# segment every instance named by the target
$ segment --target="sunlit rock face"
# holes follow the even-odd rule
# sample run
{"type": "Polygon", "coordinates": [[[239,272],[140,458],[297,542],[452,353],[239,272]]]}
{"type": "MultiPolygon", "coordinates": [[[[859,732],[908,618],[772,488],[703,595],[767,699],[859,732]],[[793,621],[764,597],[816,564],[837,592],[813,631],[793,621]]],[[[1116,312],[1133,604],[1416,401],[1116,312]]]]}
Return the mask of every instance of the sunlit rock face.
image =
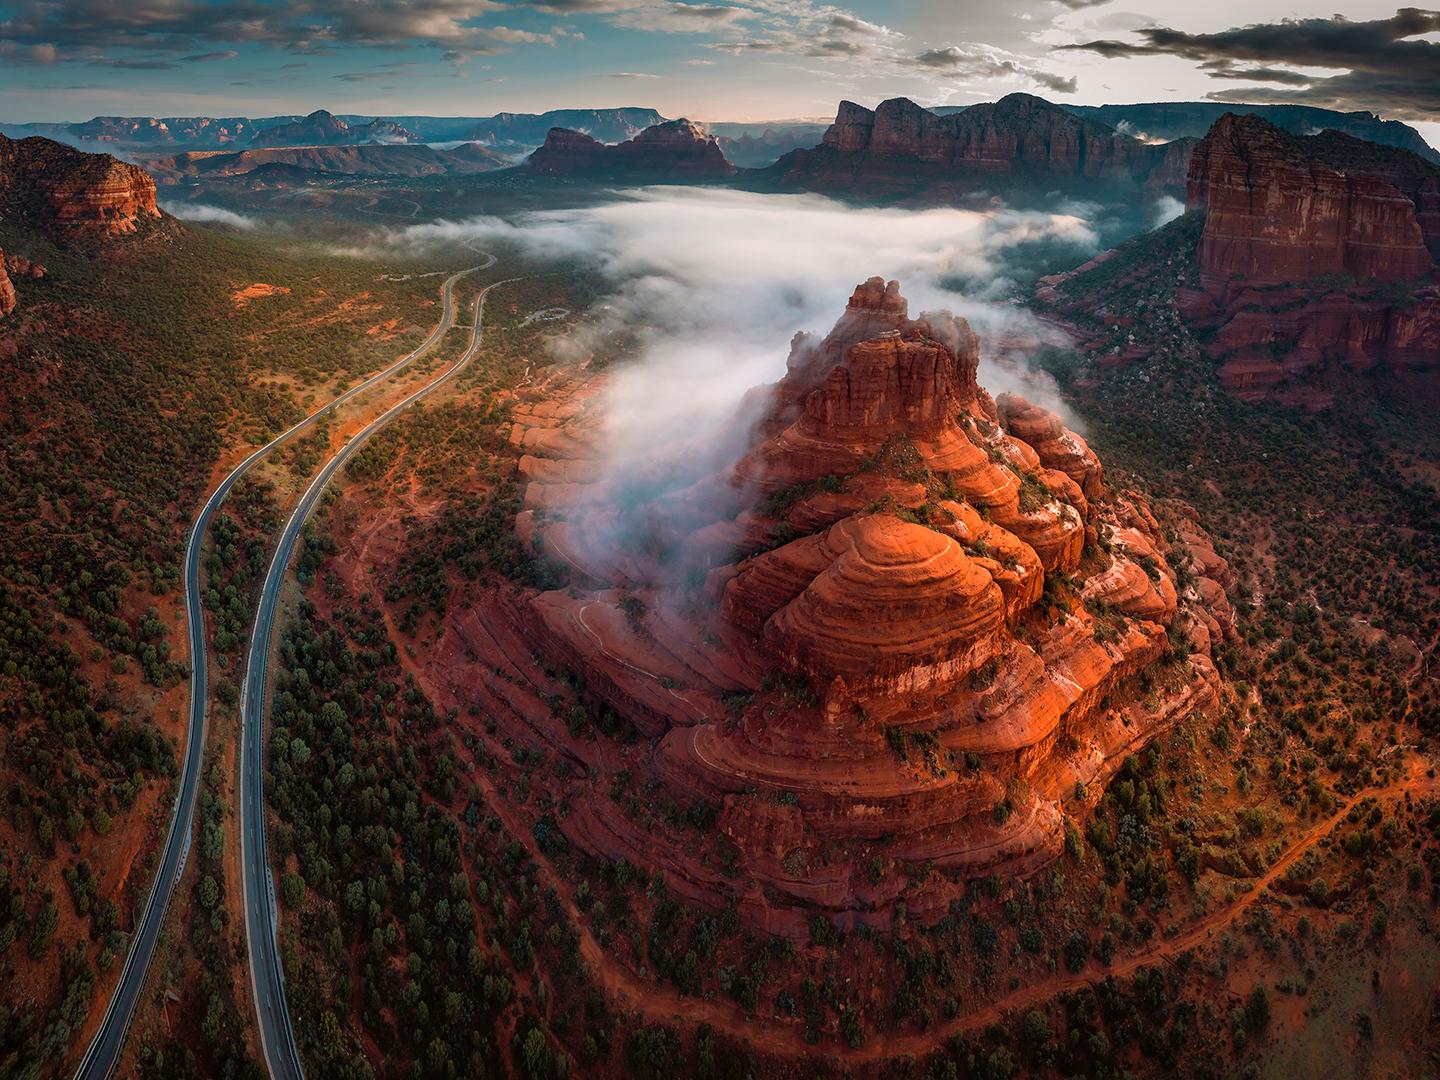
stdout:
{"type": "Polygon", "coordinates": [[[1217,679],[1208,654],[1213,635],[1229,632],[1219,561],[1196,526],[1173,548],[1142,499],[1109,491],[1097,456],[1052,413],[1011,394],[994,401],[978,383],[979,343],[965,322],[941,311],[912,319],[897,283],[875,278],[859,285],[829,336],[795,340],[783,380],[765,390],[749,448],[720,472],[621,512],[609,499],[587,399],[521,413],[513,441],[526,449],[527,507],[517,526],[535,547],[571,569],[571,587],[533,596],[532,619],[547,654],[576,669],[590,691],[631,721],[649,742],[630,768],[643,768],[676,803],[706,802],[718,812],[719,831],[705,843],[644,829],[596,784],[594,798],[582,798],[561,826],[576,845],[607,857],[625,857],[663,873],[674,891],[708,907],[735,905],[750,922],[776,932],[800,934],[815,913],[843,922],[887,923],[897,900],[918,917],[939,917],[968,876],[1031,872],[1056,856],[1063,844],[1063,814],[1083,812],[1084,791],[1175,720],[1214,701],[1217,679]],[[928,863],[941,874],[873,873],[877,858],[886,866],[928,863]],[[725,846],[739,871],[718,873],[716,843],[725,846]]]}
{"type": "Polygon", "coordinates": [[[62,242],[89,237],[112,237],[134,232],[143,219],[159,217],[154,181],[143,169],[105,154],[88,154],[44,138],[34,137],[16,141],[0,135],[0,198],[12,218],[36,226],[62,242]]]}

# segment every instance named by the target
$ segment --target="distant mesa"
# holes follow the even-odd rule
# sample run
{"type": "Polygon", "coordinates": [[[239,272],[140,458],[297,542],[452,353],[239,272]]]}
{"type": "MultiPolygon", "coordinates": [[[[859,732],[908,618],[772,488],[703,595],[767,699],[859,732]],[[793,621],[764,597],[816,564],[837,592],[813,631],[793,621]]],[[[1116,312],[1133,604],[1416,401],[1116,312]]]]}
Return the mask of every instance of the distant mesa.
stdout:
{"type": "Polygon", "coordinates": [[[883,196],[934,188],[974,191],[1003,179],[1007,184],[1141,185],[1157,193],[1182,190],[1193,139],[1156,146],[1122,133],[1098,121],[1077,116],[1043,98],[1019,93],[941,116],[905,98],[888,99],[873,110],[844,100],[818,148],[794,151],[781,158],[769,172],[781,185],[883,196]]]}
{"type": "Polygon", "coordinates": [[[320,109],[297,121],[266,128],[257,132],[251,140],[251,145],[258,147],[357,145],[370,143],[391,144],[415,143],[421,141],[418,135],[396,123],[379,119],[353,126],[328,111],[320,109]]]}
{"type": "Polygon", "coordinates": [[[608,145],[585,133],[561,128],[551,128],[542,146],[529,156],[525,167],[532,172],[555,176],[578,177],[588,176],[601,177],[621,176],[642,178],[689,179],[723,178],[734,174],[735,168],[727,161],[716,140],[702,128],[688,120],[680,119],[653,125],[623,143],[608,145]]]}
{"type": "Polygon", "coordinates": [[[971,876],[1033,873],[1061,851],[1064,814],[1077,814],[1125,756],[1216,696],[1211,642],[1229,632],[1222,563],[1191,518],[1167,534],[1138,495],[1111,491],[1096,455],[1052,413],[1012,394],[993,399],[977,382],[979,342],[965,321],[942,311],[911,317],[897,282],[864,281],[828,336],[797,335],[782,379],[750,399],[761,411],[748,447],[730,467],[623,512],[595,462],[604,418],[550,401],[516,406],[527,506],[516,526],[535,548],[572,569],[571,588],[533,596],[534,639],[652,742],[649,751],[627,755],[627,767],[679,805],[701,802],[718,811],[719,836],[647,829],[597,782],[560,823],[578,847],[662,872],[672,893],[716,910],[733,904],[749,924],[799,937],[817,914],[843,924],[888,925],[899,902],[918,920],[940,919],[971,876]]]}
{"type": "Polygon", "coordinates": [[[502,113],[486,118],[467,121],[463,137],[490,145],[512,147],[534,147],[543,143],[552,129],[561,128],[586,134],[603,143],[618,143],[633,138],[646,129],[667,122],[667,118],[652,108],[617,108],[613,109],[572,109],[554,110],[540,114],[502,113]]]}
{"type": "Polygon", "coordinates": [[[0,135],[0,207],[8,219],[36,228],[60,242],[97,237],[115,237],[134,232],[147,220],[160,218],[154,181],[142,168],[105,154],[89,154],[44,138],[33,137],[15,141],[0,135]]]}
{"type": "Polygon", "coordinates": [[[170,185],[188,178],[212,179],[251,176],[282,188],[338,176],[413,177],[484,172],[509,167],[512,162],[478,143],[468,143],[445,151],[422,145],[395,144],[283,146],[227,151],[187,151],[173,156],[149,158],[147,164],[161,184],[170,185]]]}

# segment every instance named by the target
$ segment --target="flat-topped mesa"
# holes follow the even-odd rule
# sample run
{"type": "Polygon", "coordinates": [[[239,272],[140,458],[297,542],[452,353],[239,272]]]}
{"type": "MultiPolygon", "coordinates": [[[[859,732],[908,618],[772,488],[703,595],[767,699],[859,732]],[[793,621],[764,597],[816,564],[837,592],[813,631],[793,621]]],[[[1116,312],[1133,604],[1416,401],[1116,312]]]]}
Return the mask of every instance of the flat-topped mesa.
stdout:
{"type": "Polygon", "coordinates": [[[563,128],[551,128],[547,134],[543,145],[535,150],[527,160],[527,167],[534,171],[559,174],[585,170],[599,166],[604,159],[608,149],[607,145],[585,133],[563,128]]]}
{"type": "MultiPolygon", "coordinates": [[[[1381,281],[1403,281],[1423,278],[1436,268],[1417,215],[1417,202],[1380,175],[1384,171],[1356,154],[1352,162],[1321,144],[1292,136],[1256,116],[1227,114],[1215,123],[1193,153],[1187,183],[1187,204],[1207,214],[1197,253],[1201,285],[1209,294],[1223,299],[1235,289],[1251,286],[1292,285],[1332,274],[1381,281]]],[[[1440,171],[1415,157],[1416,170],[1440,171]]],[[[1417,178],[1417,198],[1425,184],[1417,178]]]]}
{"type": "Polygon", "coordinates": [[[0,207],[17,220],[27,219],[60,241],[89,236],[111,237],[134,232],[143,219],[161,217],[156,202],[156,188],[153,179],[139,167],[106,154],[89,154],[38,136],[15,141],[0,135],[0,207]]]}
{"type": "Polygon", "coordinates": [[[652,125],[622,144],[607,145],[581,132],[559,128],[550,129],[543,145],[531,154],[525,164],[529,170],[553,175],[611,175],[706,178],[729,176],[735,169],[726,159],[716,140],[697,124],[684,118],[652,125]]]}

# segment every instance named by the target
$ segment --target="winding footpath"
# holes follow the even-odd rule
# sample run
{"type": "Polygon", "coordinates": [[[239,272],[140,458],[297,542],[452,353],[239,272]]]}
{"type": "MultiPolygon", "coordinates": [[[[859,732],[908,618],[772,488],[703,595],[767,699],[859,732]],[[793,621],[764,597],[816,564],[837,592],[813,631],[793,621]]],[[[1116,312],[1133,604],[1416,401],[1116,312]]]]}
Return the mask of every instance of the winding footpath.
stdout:
{"type": "Polygon", "coordinates": [[[76,1080],[101,1080],[116,1073],[159,941],[166,913],[184,872],[191,842],[208,724],[208,667],[200,569],[203,544],[213,516],[238,481],[258,462],[343,404],[393,376],[433,349],[454,322],[454,285],[464,276],[494,266],[495,256],[483,253],[486,261],[450,274],[442,285],[442,314],[434,329],[417,348],[393,364],[346,391],[242,460],[205,501],[188,535],[184,567],[184,584],[191,670],[190,708],[184,757],[177,793],[155,880],[132,938],[121,974],[100,1025],[77,1068],[76,1080]]]}
{"type": "Polygon", "coordinates": [[[1172,935],[1115,960],[1108,966],[1092,963],[1079,973],[1063,972],[1016,988],[950,1020],[925,1029],[873,1035],[857,1050],[832,1042],[822,1051],[807,1041],[799,1023],[767,1023],[725,1000],[684,995],[673,986],[636,975],[599,943],[575,900],[575,886],[557,870],[535,840],[525,820],[516,814],[486,770],[467,755],[474,782],[480,789],[489,810],[500,818],[507,832],[525,847],[546,885],[555,890],[560,905],[579,934],[578,954],[596,981],[610,997],[654,1023],[705,1024],[753,1051],[800,1060],[822,1055],[839,1064],[856,1065],[931,1054],[952,1037],[1002,1022],[1006,1015],[1041,1004],[1066,991],[1095,986],[1107,976],[1126,978],[1145,966],[1172,960],[1186,950],[1201,946],[1232,925],[1271,888],[1296,861],[1331,834],[1345,820],[1351,809],[1368,799],[1387,801],[1411,794],[1421,797],[1440,795],[1440,781],[1428,774],[1428,761],[1414,759],[1404,777],[1356,793],[1290,844],[1262,875],[1241,888],[1233,898],[1172,935]]]}
{"type": "Polygon", "coordinates": [[[278,918],[274,884],[265,849],[264,757],[265,731],[269,700],[266,690],[268,664],[280,592],[300,532],[332,478],[373,435],[466,368],[478,354],[482,341],[484,303],[489,291],[516,278],[487,285],[476,297],[470,341],[464,353],[442,373],[378,417],[351,438],[316,475],[287,520],[265,578],[249,645],[246,675],[241,694],[242,731],[240,803],[242,882],[251,986],[264,1062],[273,1080],[301,1080],[303,1073],[286,1000],[283,967],[279,953],[278,918]]]}

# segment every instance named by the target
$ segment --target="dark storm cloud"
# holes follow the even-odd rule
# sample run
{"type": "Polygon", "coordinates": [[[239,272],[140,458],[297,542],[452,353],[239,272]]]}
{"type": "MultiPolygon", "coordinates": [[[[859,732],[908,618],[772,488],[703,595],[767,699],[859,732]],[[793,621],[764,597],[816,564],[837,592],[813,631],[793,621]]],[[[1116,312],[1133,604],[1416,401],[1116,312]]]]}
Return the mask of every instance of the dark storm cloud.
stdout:
{"type": "Polygon", "coordinates": [[[335,43],[392,46],[434,44],[465,52],[494,52],[516,42],[549,41],[549,36],[474,22],[504,8],[497,0],[302,0],[281,4],[234,0],[205,3],[200,0],[161,0],[143,5],[124,0],[20,0],[0,24],[0,55],[16,60],[43,63],[71,60],[127,67],[144,61],[106,59],[109,52],[131,49],[153,52],[184,52],[208,60],[228,58],[224,50],[196,51],[197,47],[212,43],[263,43],[312,53],[335,43]]]}
{"type": "Polygon", "coordinates": [[[1288,90],[1267,88],[1222,90],[1209,96],[1223,100],[1262,100],[1302,103],[1342,109],[1368,109],[1408,119],[1430,119],[1440,110],[1440,44],[1413,38],[1440,30],[1440,11],[1404,7],[1388,18],[1354,22],[1339,15],[1326,18],[1292,19],[1233,28],[1215,33],[1195,34],[1159,26],[1135,30],[1136,40],[1099,40],[1064,46],[1060,49],[1091,51],[1107,58],[1168,55],[1197,62],[1214,78],[1249,79],[1293,86],[1288,90]],[[1340,70],[1343,74],[1312,77],[1279,65],[1340,70]]]}
{"type": "Polygon", "coordinates": [[[951,74],[963,78],[1018,77],[1027,79],[1041,87],[1057,93],[1075,93],[1077,83],[1075,77],[1067,78],[1021,64],[1010,58],[996,56],[992,50],[977,46],[952,46],[928,50],[912,58],[913,65],[951,74]]]}

